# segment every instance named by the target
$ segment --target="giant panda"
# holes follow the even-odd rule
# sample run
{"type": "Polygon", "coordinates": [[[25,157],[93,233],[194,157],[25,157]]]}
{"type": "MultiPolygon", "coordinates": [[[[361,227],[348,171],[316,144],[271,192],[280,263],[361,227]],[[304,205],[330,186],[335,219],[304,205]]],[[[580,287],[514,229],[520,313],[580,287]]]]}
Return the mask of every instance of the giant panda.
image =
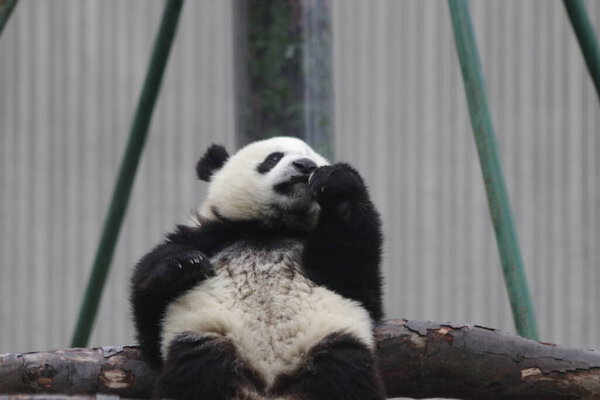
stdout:
{"type": "Polygon", "coordinates": [[[277,137],[249,144],[230,157],[224,146],[212,145],[196,165],[199,178],[209,183],[207,196],[187,226],[179,226],[137,264],[132,277],[131,299],[137,335],[143,356],[161,372],[156,384],[155,395],[160,398],[227,400],[285,399],[289,400],[384,399],[384,391],[377,369],[372,328],[382,317],[380,264],[382,240],[380,219],[361,176],[347,163],[330,164],[299,138],[277,137]]]}

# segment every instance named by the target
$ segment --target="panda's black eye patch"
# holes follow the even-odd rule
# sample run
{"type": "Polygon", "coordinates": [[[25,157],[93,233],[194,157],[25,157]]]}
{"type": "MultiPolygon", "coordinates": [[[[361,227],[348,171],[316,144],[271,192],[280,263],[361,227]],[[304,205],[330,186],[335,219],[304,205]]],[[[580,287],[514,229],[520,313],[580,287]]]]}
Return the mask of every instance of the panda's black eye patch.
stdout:
{"type": "Polygon", "coordinates": [[[262,163],[258,165],[257,170],[259,173],[264,174],[266,173],[276,166],[279,161],[283,158],[284,154],[281,152],[275,152],[270,154],[269,154],[262,163]]]}

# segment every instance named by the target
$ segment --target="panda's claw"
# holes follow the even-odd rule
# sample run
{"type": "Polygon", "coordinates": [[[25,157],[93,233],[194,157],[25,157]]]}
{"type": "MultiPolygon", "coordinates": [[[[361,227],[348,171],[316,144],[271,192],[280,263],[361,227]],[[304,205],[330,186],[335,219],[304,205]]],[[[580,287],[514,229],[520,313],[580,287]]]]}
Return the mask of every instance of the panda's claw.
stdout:
{"type": "Polygon", "coordinates": [[[210,275],[212,270],[210,263],[207,258],[195,251],[190,253],[185,253],[177,256],[172,261],[171,265],[176,265],[178,271],[187,276],[189,274],[194,275],[194,276],[198,274],[203,275],[210,275]]]}
{"type": "Polygon", "coordinates": [[[210,264],[204,256],[199,254],[195,251],[176,255],[165,261],[164,265],[168,268],[170,267],[179,270],[185,271],[191,268],[194,270],[200,268],[201,270],[205,263],[210,264]]]}
{"type": "Polygon", "coordinates": [[[147,272],[139,275],[136,285],[141,291],[159,293],[174,293],[195,283],[214,275],[214,270],[208,258],[196,250],[181,250],[177,249],[170,254],[159,259],[147,263],[147,272]]]}

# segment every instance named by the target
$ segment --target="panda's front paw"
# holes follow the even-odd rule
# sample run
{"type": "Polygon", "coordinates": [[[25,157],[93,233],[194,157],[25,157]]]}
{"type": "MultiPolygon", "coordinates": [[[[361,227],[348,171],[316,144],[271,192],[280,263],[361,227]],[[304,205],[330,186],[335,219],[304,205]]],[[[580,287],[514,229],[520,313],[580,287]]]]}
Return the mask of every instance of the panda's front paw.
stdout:
{"type": "Polygon", "coordinates": [[[208,257],[199,251],[192,250],[168,255],[161,259],[155,261],[156,264],[149,274],[144,278],[140,284],[141,288],[157,292],[168,293],[190,287],[207,278],[214,275],[214,271],[208,257]]]}
{"type": "Polygon", "coordinates": [[[323,209],[332,208],[336,209],[339,213],[344,214],[348,213],[351,203],[355,201],[359,201],[366,198],[366,187],[361,177],[356,170],[349,165],[344,163],[339,163],[329,166],[323,166],[318,168],[309,178],[309,184],[316,200],[323,209]]]}

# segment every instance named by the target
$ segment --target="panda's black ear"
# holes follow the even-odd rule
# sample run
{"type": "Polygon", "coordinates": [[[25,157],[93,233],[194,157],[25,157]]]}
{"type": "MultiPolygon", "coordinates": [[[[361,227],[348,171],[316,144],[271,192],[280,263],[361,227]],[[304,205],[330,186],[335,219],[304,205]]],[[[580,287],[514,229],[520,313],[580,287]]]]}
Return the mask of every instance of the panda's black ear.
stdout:
{"type": "Polygon", "coordinates": [[[198,162],[196,168],[197,174],[200,180],[210,182],[212,175],[222,167],[228,159],[229,155],[226,149],[222,145],[212,144],[198,162]]]}

